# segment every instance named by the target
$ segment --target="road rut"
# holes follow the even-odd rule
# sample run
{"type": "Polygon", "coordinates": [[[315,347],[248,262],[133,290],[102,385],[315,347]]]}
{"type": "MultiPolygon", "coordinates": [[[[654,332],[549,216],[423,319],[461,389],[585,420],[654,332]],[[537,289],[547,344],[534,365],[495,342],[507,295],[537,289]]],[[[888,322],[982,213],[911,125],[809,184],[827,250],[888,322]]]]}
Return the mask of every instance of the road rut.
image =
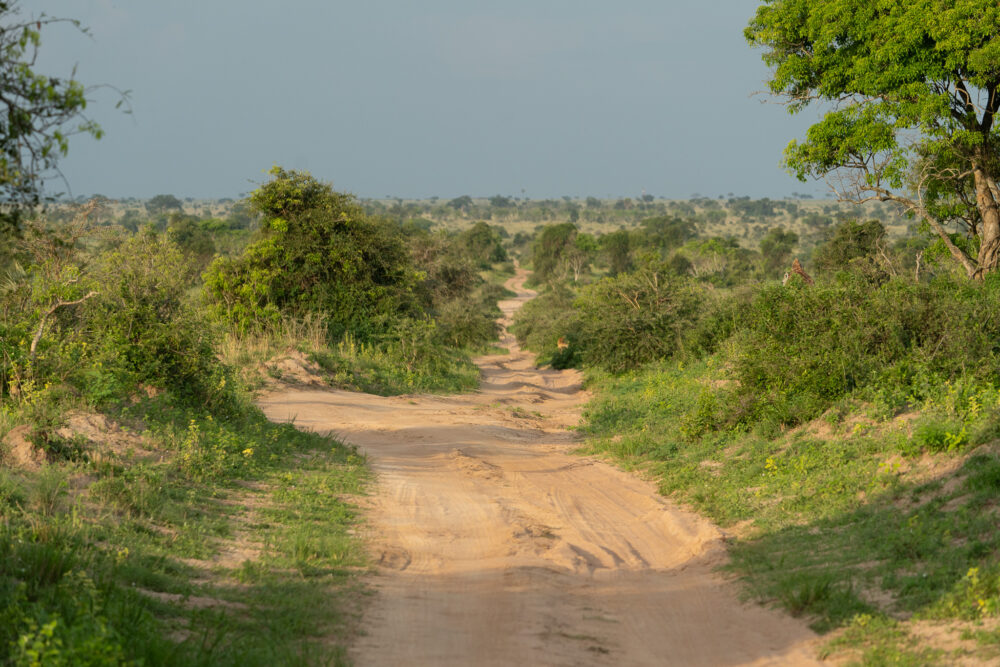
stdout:
{"type": "Polygon", "coordinates": [[[368,544],[378,570],[372,580],[377,592],[364,618],[365,633],[350,650],[357,665],[815,665],[816,636],[801,622],[772,610],[739,602],[735,586],[715,572],[726,556],[719,531],[709,522],[661,498],[653,485],[595,459],[569,454],[578,441],[571,429],[587,399],[579,372],[534,368],[534,355],[521,350],[506,328],[514,311],[535,294],[523,287],[527,273],[521,270],[508,284],[518,297],[502,302],[503,344],[511,353],[479,358],[483,384],[477,393],[457,396],[412,396],[387,398],[335,390],[284,390],[264,396],[260,404],[270,418],[333,434],[356,445],[369,456],[377,476],[377,492],[364,523],[368,544]]]}

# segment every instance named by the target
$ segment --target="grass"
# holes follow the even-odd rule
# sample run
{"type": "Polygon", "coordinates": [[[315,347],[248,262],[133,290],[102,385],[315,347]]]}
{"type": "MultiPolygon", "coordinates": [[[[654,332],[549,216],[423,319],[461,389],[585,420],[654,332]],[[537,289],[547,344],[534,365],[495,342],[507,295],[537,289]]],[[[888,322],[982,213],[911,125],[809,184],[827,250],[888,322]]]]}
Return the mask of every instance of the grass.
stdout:
{"type": "Polygon", "coordinates": [[[362,458],[333,439],[270,423],[255,409],[246,407],[223,419],[172,403],[166,394],[122,410],[116,419],[143,431],[140,449],[146,454],[94,452],[83,461],[56,461],[35,472],[0,469],[0,657],[11,664],[109,664],[113,663],[270,665],[277,664],[345,664],[345,643],[354,630],[363,590],[355,575],[366,567],[362,549],[351,533],[357,519],[351,500],[364,493],[368,473],[362,458]]]}
{"type": "Polygon", "coordinates": [[[308,317],[302,320],[288,319],[277,329],[263,332],[237,334],[230,332],[225,335],[220,346],[220,356],[224,363],[240,371],[240,380],[249,387],[261,387],[265,381],[264,375],[280,380],[282,375],[270,363],[294,350],[302,353],[321,370],[327,382],[333,387],[385,396],[413,393],[457,393],[475,390],[479,383],[479,370],[471,360],[471,353],[495,353],[496,346],[487,343],[477,350],[461,350],[443,346],[421,337],[418,331],[412,341],[391,341],[385,344],[374,344],[357,341],[349,336],[332,346],[327,340],[326,323],[320,318],[308,317]]]}
{"type": "Polygon", "coordinates": [[[661,491],[695,507],[732,533],[730,567],[745,581],[749,595],[808,619],[815,630],[836,637],[829,650],[857,649],[863,664],[947,664],[954,656],[936,652],[915,639],[906,624],[921,620],[950,623],[977,623],[1000,616],[1000,533],[996,530],[1000,500],[1000,451],[995,444],[997,393],[993,388],[949,385],[907,414],[889,417],[876,406],[847,399],[816,421],[790,431],[767,421],[735,426],[718,423],[715,401],[725,400],[726,369],[712,359],[691,364],[665,363],[619,377],[591,374],[590,384],[597,394],[584,416],[588,452],[608,454],[627,467],[644,470],[658,481],[661,491]]]}
{"type": "Polygon", "coordinates": [[[479,386],[479,369],[472,362],[467,352],[433,345],[415,352],[399,345],[378,346],[347,339],[333,347],[313,348],[308,357],[327,373],[330,384],[340,388],[385,396],[413,393],[456,393],[474,391],[479,386]]]}

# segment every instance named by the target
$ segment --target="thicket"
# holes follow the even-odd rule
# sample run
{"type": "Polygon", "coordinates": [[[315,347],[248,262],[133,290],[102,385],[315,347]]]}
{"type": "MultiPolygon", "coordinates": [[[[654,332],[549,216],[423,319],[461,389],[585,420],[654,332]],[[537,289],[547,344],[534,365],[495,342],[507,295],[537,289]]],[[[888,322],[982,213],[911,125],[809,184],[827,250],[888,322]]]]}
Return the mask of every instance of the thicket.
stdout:
{"type": "MultiPolygon", "coordinates": [[[[758,253],[735,245],[728,240],[691,238],[691,228],[675,220],[655,219],[632,231],[621,230],[609,236],[628,238],[631,272],[617,272],[622,263],[614,257],[605,257],[606,274],[591,273],[582,284],[550,280],[550,287],[518,314],[512,331],[528,346],[541,352],[543,363],[596,367],[615,373],[637,369],[650,361],[695,359],[716,355],[725,360],[730,382],[715,419],[722,425],[751,427],[760,420],[791,426],[813,419],[844,398],[853,395],[875,397],[889,414],[927,398],[930,388],[958,377],[991,385],[999,383],[1000,319],[994,306],[1000,297],[998,281],[969,282],[934,262],[926,244],[902,242],[890,248],[879,221],[841,223],[815,251],[807,264],[819,280],[812,286],[793,273],[787,285],[762,279],[783,268],[789,271],[796,237],[774,229],[758,253]],[[906,269],[914,244],[925,249],[923,274],[906,269]]],[[[569,262],[564,251],[546,256],[547,276],[559,275],[559,264],[569,262]]],[[[549,246],[536,240],[534,259],[549,246]]],[[[558,237],[572,237],[560,224],[558,237]]],[[[540,240],[552,236],[543,229],[540,240]]]]}
{"type": "Polygon", "coordinates": [[[352,196],[340,193],[305,173],[274,168],[271,180],[251,195],[250,204],[262,220],[259,234],[239,257],[218,257],[205,273],[205,295],[212,316],[225,322],[237,338],[279,330],[285,321],[311,318],[323,324],[326,349],[313,351],[315,359],[348,384],[397,393],[420,390],[472,388],[476,380],[461,349],[480,348],[496,337],[498,310],[480,271],[507,258],[497,232],[484,223],[456,235],[431,233],[424,225],[398,223],[368,216],[352,196]],[[366,373],[379,375],[378,382],[355,377],[366,373]]]}

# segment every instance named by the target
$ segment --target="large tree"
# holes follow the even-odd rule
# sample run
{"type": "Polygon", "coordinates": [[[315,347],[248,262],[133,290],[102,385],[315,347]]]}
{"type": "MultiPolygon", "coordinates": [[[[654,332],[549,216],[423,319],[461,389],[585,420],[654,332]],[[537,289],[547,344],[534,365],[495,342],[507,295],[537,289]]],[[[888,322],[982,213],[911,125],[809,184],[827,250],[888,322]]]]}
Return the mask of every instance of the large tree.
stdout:
{"type": "Polygon", "coordinates": [[[67,77],[58,77],[36,72],[35,65],[41,42],[41,32],[46,26],[60,22],[69,23],[84,30],[75,20],[50,17],[45,14],[26,16],[21,13],[18,0],[0,1],[0,238],[17,230],[23,214],[42,202],[43,180],[57,170],[58,159],[67,154],[69,136],[81,133],[99,138],[103,132],[97,124],[82,115],[87,104],[87,91],[72,73],[67,77]]]}
{"type": "Polygon", "coordinates": [[[970,277],[980,278],[1000,265],[1000,232],[998,134],[995,118],[1000,106],[1000,5],[994,0],[765,0],[744,32],[750,43],[767,49],[763,59],[773,70],[769,90],[785,99],[792,114],[815,102],[828,107],[821,120],[810,127],[804,140],[791,142],[785,153],[786,164],[800,179],[828,177],[843,199],[858,202],[878,200],[895,202],[927,223],[970,277]]]}

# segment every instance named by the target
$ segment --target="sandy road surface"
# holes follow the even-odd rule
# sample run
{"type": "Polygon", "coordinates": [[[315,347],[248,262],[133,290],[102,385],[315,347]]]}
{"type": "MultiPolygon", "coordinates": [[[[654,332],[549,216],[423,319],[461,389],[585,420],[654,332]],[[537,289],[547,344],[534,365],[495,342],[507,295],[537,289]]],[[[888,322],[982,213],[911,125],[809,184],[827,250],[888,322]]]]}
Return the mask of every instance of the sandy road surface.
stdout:
{"type": "MultiPolygon", "coordinates": [[[[371,458],[378,479],[377,496],[367,518],[370,549],[380,569],[374,580],[377,594],[363,621],[367,633],[351,649],[357,665],[814,665],[815,636],[801,623],[770,610],[739,603],[734,588],[713,571],[724,556],[718,532],[710,523],[663,500],[653,486],[598,461],[568,454],[575,437],[564,429],[576,423],[585,397],[576,372],[535,369],[531,354],[520,351],[513,337],[504,333],[503,343],[512,353],[478,359],[483,375],[480,393],[450,397],[421,396],[388,398],[333,390],[284,391],[263,397],[261,404],[271,419],[294,419],[299,426],[331,432],[361,447],[371,458]]],[[[500,304],[507,323],[512,312],[534,294],[524,289],[524,271],[508,284],[519,296],[500,304]]]]}

